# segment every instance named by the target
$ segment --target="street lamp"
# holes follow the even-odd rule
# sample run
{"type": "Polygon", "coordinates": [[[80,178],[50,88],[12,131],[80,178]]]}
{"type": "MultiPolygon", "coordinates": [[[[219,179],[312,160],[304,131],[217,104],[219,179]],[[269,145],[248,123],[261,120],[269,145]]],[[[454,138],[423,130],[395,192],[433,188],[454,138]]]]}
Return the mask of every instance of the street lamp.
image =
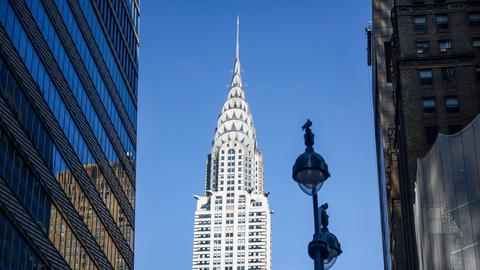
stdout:
{"type": "Polygon", "coordinates": [[[293,167],[293,171],[292,175],[294,180],[298,183],[301,189],[308,195],[313,196],[314,217],[315,231],[313,238],[308,247],[309,256],[314,260],[314,270],[323,270],[330,269],[336,261],[336,259],[342,252],[340,245],[335,235],[329,232],[328,227],[328,216],[326,211],[328,207],[327,203],[321,206],[321,220],[319,220],[319,215],[318,198],[317,193],[320,189],[325,181],[330,177],[327,164],[321,155],[315,152],[313,148],[314,142],[314,135],[311,130],[312,122],[308,119],[302,128],[306,131],[304,136],[306,149],[304,153],[297,158],[293,167]]]}

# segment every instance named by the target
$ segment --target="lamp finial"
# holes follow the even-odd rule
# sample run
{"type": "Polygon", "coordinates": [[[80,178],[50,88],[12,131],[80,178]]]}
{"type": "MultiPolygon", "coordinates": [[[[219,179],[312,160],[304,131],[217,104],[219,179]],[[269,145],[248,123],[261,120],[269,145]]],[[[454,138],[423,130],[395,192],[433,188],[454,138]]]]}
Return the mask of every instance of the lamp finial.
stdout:
{"type": "Polygon", "coordinates": [[[311,130],[312,123],[309,118],[307,121],[302,127],[303,130],[305,130],[305,136],[304,134],[306,150],[307,152],[311,152],[313,151],[314,139],[314,135],[311,130]]]}

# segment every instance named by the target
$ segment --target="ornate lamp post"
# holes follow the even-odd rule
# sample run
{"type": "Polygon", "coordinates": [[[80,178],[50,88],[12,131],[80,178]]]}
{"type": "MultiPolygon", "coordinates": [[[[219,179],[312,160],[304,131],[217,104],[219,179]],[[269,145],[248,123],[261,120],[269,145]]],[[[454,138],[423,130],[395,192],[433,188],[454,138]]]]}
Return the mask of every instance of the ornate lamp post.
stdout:
{"type": "Polygon", "coordinates": [[[292,175],[294,180],[298,183],[301,189],[308,195],[313,197],[314,218],[315,230],[313,238],[308,247],[309,256],[314,260],[314,270],[321,270],[329,269],[335,263],[336,259],[342,252],[340,245],[335,235],[329,232],[328,227],[328,216],[326,211],[328,207],[327,203],[321,206],[321,216],[319,220],[319,212],[317,192],[319,191],[323,184],[330,176],[327,165],[321,155],[315,152],[313,148],[314,142],[314,135],[311,130],[312,122],[309,119],[302,128],[306,131],[304,136],[306,149],[304,153],[297,158],[293,167],[293,171],[292,175]]]}

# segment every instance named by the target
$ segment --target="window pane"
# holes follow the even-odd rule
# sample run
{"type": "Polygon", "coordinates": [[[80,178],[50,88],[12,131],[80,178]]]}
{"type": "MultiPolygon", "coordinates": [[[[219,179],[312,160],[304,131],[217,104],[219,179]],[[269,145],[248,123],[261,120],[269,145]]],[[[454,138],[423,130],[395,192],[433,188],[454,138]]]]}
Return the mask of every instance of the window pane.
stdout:
{"type": "Polygon", "coordinates": [[[423,100],[423,106],[426,107],[435,107],[435,101],[434,99],[426,98],[424,99],[423,100]]]}
{"type": "Polygon", "coordinates": [[[479,26],[480,24],[480,13],[472,13],[474,14],[470,14],[469,17],[470,26],[479,26]]]}
{"type": "Polygon", "coordinates": [[[446,97],[445,102],[446,109],[447,113],[454,113],[459,112],[459,100],[457,96],[453,96],[455,97],[446,97]]]}
{"type": "Polygon", "coordinates": [[[448,23],[448,16],[446,15],[437,15],[436,18],[436,23],[448,23]]]}
{"type": "Polygon", "coordinates": [[[437,15],[436,18],[436,25],[437,29],[443,29],[448,28],[448,16],[446,15],[437,15]]]}
{"type": "Polygon", "coordinates": [[[446,99],[446,106],[450,107],[454,106],[458,106],[459,102],[457,97],[450,97],[446,99]]]}
{"type": "Polygon", "coordinates": [[[421,84],[424,85],[432,84],[432,70],[430,69],[426,69],[428,70],[420,70],[420,76],[421,84]]]}
{"type": "Polygon", "coordinates": [[[426,16],[415,16],[414,19],[414,26],[415,30],[426,30],[427,28],[427,21],[426,16]]]}
{"type": "Polygon", "coordinates": [[[420,41],[422,42],[417,42],[417,55],[421,57],[425,57],[430,56],[430,49],[429,42],[425,41],[420,41]]]}
{"type": "Polygon", "coordinates": [[[450,55],[452,52],[452,42],[449,40],[442,40],[440,41],[439,42],[439,46],[440,54],[445,55],[450,55]]]}
{"type": "Polygon", "coordinates": [[[447,67],[441,69],[442,77],[444,83],[450,85],[452,85],[456,83],[456,71],[454,67],[447,67]]]}
{"type": "Polygon", "coordinates": [[[415,24],[426,24],[426,17],[424,16],[415,16],[415,24]]]}
{"type": "Polygon", "coordinates": [[[420,72],[420,76],[423,78],[431,78],[432,76],[432,70],[421,70],[420,72]]]}
{"type": "Polygon", "coordinates": [[[433,97],[422,98],[423,108],[424,114],[435,114],[436,110],[435,106],[436,106],[435,98],[433,97]]]}

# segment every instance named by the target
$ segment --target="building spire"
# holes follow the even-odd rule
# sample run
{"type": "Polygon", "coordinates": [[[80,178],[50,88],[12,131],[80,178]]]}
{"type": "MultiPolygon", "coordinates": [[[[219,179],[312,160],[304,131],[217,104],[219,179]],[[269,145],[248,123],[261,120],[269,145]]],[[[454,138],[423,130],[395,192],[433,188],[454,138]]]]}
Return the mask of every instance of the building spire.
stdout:
{"type": "Polygon", "coordinates": [[[239,22],[240,24],[239,19],[239,15],[237,15],[237,24],[236,41],[236,59],[239,60],[239,22]]]}
{"type": "Polygon", "coordinates": [[[241,87],[242,87],[241,76],[241,71],[239,55],[239,46],[240,48],[239,39],[239,26],[240,22],[239,19],[239,15],[237,15],[237,19],[236,46],[236,59],[235,57],[233,76],[232,83],[232,87],[237,85],[241,87]]]}

